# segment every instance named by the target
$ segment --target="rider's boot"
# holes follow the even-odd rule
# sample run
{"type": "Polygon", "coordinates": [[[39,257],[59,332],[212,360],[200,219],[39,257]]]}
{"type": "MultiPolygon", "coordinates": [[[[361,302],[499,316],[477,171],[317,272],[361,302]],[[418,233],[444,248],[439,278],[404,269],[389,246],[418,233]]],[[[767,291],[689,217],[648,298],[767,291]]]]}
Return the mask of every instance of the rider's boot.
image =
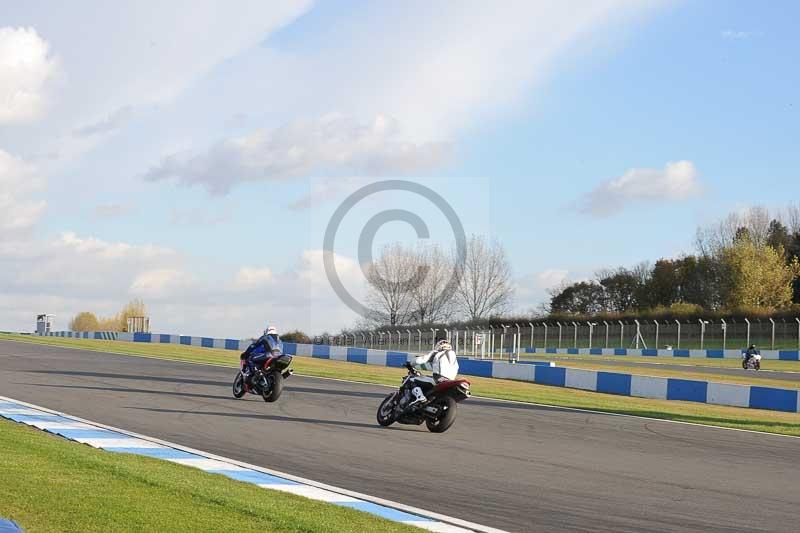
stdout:
{"type": "Polygon", "coordinates": [[[420,387],[416,386],[411,391],[415,398],[407,405],[410,407],[426,402],[427,400],[420,387]]]}

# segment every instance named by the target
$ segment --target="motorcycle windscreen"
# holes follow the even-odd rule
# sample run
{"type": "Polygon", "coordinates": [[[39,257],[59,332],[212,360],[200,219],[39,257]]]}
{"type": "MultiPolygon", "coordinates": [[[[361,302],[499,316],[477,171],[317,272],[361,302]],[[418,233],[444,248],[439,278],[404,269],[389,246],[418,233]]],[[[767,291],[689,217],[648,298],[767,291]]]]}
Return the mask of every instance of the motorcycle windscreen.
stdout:
{"type": "Polygon", "coordinates": [[[269,351],[273,353],[276,350],[280,351],[281,355],[283,352],[283,346],[282,342],[277,335],[268,335],[266,339],[267,343],[269,346],[269,351]]]}

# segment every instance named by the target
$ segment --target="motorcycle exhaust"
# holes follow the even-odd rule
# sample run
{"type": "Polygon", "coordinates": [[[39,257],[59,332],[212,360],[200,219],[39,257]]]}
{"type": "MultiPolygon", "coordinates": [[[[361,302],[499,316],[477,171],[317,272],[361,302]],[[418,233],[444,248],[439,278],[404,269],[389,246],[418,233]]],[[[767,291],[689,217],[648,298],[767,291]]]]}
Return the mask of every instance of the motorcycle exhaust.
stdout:
{"type": "Polygon", "coordinates": [[[293,369],[288,369],[282,373],[283,378],[287,378],[291,376],[293,373],[293,369]]]}

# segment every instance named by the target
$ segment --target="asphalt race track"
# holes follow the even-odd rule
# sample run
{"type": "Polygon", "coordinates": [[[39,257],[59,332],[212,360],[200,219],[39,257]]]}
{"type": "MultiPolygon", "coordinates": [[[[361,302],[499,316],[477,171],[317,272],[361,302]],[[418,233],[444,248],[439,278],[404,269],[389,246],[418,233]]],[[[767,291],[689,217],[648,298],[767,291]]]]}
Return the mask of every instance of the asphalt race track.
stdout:
{"type": "Polygon", "coordinates": [[[442,435],[429,434],[423,427],[399,426],[379,428],[374,413],[388,388],[296,376],[289,379],[283,397],[274,405],[252,395],[237,401],[230,396],[231,369],[13,342],[0,342],[0,394],[195,448],[510,531],[797,531],[800,505],[800,439],[471,398],[461,405],[456,426],[442,435]]]}

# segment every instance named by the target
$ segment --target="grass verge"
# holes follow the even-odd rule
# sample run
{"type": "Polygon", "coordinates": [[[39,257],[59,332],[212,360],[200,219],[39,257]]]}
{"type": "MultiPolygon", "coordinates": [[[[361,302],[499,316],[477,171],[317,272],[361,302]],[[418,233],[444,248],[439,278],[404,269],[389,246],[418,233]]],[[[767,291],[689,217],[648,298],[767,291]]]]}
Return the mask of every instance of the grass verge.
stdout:
{"type": "MultiPolygon", "coordinates": [[[[469,376],[474,395],[492,398],[574,408],[703,424],[789,435],[800,436],[800,414],[713,405],[709,404],[648,399],[613,395],[514,381],[469,376]]],[[[177,345],[136,343],[58,338],[40,338],[0,335],[0,339],[19,340],[105,352],[235,367],[238,363],[238,353],[230,351],[177,345]]],[[[398,385],[405,371],[400,369],[301,357],[296,357],[292,363],[296,372],[303,375],[333,378],[387,385],[398,385]]]]}
{"type": "Polygon", "coordinates": [[[251,485],[169,462],[138,456],[104,451],[73,443],[14,422],[0,419],[0,516],[15,520],[28,532],[201,531],[310,532],[346,531],[351,532],[374,531],[412,532],[421,530],[349,509],[251,485]]]}

